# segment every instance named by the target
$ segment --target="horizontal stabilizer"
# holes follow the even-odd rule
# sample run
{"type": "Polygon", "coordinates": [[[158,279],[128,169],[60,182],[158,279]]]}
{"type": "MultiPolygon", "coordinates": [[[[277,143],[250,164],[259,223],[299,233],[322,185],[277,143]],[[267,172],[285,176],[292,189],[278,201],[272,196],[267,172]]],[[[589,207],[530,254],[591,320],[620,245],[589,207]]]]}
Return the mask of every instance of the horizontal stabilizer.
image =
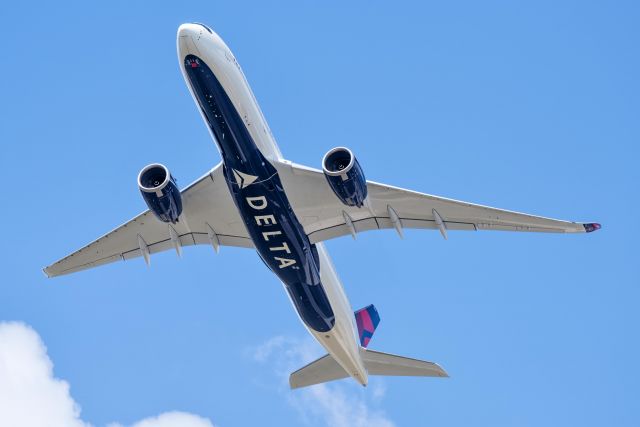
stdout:
{"type": "Polygon", "coordinates": [[[448,377],[448,375],[440,366],[435,363],[374,351],[369,349],[361,348],[360,353],[365,366],[369,375],[388,376],[415,376],[438,377],[448,377]]]}
{"type": "MultiPolygon", "coordinates": [[[[360,354],[365,367],[369,375],[386,376],[412,376],[435,377],[448,377],[447,373],[438,365],[434,363],[380,352],[361,348],[360,354]]],[[[331,355],[327,354],[290,375],[290,387],[294,389],[327,382],[348,377],[347,372],[335,361],[331,355]]]]}
{"type": "Polygon", "coordinates": [[[331,355],[327,354],[319,359],[294,372],[290,376],[290,385],[291,389],[299,388],[331,381],[348,377],[349,376],[345,370],[339,365],[331,355]]]}

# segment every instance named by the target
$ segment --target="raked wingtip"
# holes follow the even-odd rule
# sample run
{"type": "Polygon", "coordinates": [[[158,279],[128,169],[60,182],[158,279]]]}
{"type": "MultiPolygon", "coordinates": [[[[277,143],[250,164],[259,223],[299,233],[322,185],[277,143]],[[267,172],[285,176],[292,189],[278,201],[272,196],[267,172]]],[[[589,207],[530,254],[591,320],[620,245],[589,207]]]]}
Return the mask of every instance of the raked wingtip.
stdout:
{"type": "Polygon", "coordinates": [[[582,224],[584,228],[586,233],[590,233],[601,229],[602,228],[601,224],[597,223],[585,223],[583,224],[582,224]]]}

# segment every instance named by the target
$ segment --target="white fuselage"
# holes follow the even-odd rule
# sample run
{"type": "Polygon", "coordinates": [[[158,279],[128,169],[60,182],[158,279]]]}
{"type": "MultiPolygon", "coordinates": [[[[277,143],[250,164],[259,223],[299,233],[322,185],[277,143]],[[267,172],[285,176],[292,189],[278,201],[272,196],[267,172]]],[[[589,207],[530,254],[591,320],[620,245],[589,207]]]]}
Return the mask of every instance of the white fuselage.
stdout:
{"type": "MultiPolygon", "coordinates": [[[[194,100],[198,102],[182,65],[186,55],[195,55],[204,61],[213,72],[242,119],[247,130],[263,156],[275,165],[282,164],[284,159],[238,63],[228,47],[216,33],[199,24],[184,24],[179,27],[177,38],[177,47],[181,69],[194,100]]],[[[322,243],[316,243],[320,265],[320,278],[335,317],[335,324],[329,332],[318,332],[310,328],[303,322],[309,331],[342,367],[351,376],[363,385],[367,385],[367,374],[360,356],[360,349],[353,311],[325,247],[322,243]]],[[[287,186],[295,176],[282,173],[280,177],[286,193],[287,186]]],[[[292,203],[293,212],[297,207],[292,203]]]]}

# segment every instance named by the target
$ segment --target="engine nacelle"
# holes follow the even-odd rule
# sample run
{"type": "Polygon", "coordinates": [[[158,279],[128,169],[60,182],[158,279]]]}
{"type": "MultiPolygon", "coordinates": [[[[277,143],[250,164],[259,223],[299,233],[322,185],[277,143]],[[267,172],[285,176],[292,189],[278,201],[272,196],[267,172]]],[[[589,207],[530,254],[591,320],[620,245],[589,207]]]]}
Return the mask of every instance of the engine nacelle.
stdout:
{"type": "Polygon", "coordinates": [[[322,161],[323,171],[326,178],[335,195],[340,199],[344,205],[362,207],[363,203],[367,196],[367,189],[365,176],[357,160],[351,151],[344,147],[337,147],[326,153],[322,161]]]}
{"type": "Polygon", "coordinates": [[[141,194],[150,210],[154,213],[159,220],[168,223],[170,222],[175,224],[178,220],[182,212],[182,203],[181,194],[174,179],[166,166],[157,163],[148,165],[142,169],[138,176],[138,184],[141,194]]]}

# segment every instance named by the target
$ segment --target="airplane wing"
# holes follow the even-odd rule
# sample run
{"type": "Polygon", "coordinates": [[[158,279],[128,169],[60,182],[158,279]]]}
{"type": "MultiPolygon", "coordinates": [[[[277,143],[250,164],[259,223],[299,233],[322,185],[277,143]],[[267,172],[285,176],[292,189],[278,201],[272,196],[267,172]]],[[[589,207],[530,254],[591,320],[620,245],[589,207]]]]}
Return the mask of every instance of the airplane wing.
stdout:
{"type": "Polygon", "coordinates": [[[395,228],[401,236],[403,228],[438,229],[446,239],[448,230],[490,230],[565,233],[581,233],[594,231],[600,228],[600,224],[569,222],[489,207],[417,192],[369,181],[367,181],[368,196],[362,208],[345,206],[333,193],[326,180],[322,171],[286,161],[276,164],[292,207],[296,213],[312,243],[346,235],[369,230],[395,228]]]}
{"type": "Polygon", "coordinates": [[[175,248],[179,253],[182,246],[201,244],[213,245],[216,251],[219,245],[253,248],[253,244],[228,190],[221,163],[208,173],[181,191],[183,202],[183,212],[178,223],[169,225],[157,219],[151,211],[147,210],[124,224],[77,251],[43,269],[44,273],[49,277],[67,274],[120,260],[127,260],[141,256],[148,260],[148,255],[175,248]]]}

